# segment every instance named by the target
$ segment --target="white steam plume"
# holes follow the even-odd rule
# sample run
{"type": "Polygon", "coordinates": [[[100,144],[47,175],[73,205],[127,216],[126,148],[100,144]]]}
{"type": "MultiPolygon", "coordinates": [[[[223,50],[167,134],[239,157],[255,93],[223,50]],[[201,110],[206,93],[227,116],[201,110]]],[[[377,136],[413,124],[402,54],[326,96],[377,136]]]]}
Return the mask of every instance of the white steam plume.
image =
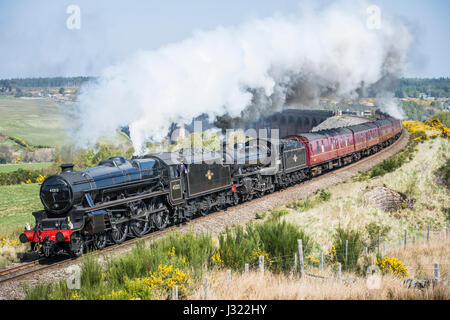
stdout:
{"type": "Polygon", "coordinates": [[[380,29],[369,29],[366,24],[368,3],[339,3],[319,12],[308,11],[307,15],[278,16],[251,21],[236,27],[220,27],[212,31],[194,33],[192,37],[181,42],[168,45],[153,51],[140,51],[122,63],[105,69],[97,83],[84,88],[80,96],[79,113],[81,124],[76,138],[80,143],[92,142],[102,134],[114,132],[117,127],[129,125],[131,137],[136,152],[141,152],[145,141],[150,138],[157,140],[163,138],[172,122],[190,123],[193,117],[207,112],[211,119],[226,112],[232,117],[241,115],[244,110],[263,110],[280,108],[291,97],[301,100],[304,96],[309,99],[305,91],[318,95],[325,91],[338,96],[355,97],[361,88],[375,84],[383,79],[401,75],[405,64],[406,54],[411,38],[406,28],[399,22],[382,15],[380,29]]]}

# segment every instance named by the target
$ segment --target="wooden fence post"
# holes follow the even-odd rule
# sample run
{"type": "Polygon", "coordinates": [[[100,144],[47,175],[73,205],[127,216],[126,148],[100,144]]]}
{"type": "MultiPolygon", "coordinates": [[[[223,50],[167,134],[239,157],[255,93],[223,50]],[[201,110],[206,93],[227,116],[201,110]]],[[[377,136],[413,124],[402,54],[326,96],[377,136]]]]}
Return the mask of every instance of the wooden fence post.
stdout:
{"type": "Polygon", "coordinates": [[[407,241],[407,229],[405,229],[404,232],[404,249],[406,249],[407,241]]]}
{"type": "Polygon", "coordinates": [[[348,266],[348,240],[346,240],[345,243],[345,259],[346,269],[348,266]]]}
{"type": "Polygon", "coordinates": [[[178,300],[178,286],[173,286],[172,295],[172,300],[178,300]]]}
{"type": "Polygon", "coordinates": [[[303,252],[302,244],[302,240],[300,239],[297,240],[298,248],[299,266],[300,279],[301,278],[303,277],[304,269],[303,252]]]}
{"type": "Polygon", "coordinates": [[[415,245],[416,241],[416,236],[413,236],[413,245],[415,245]]]}
{"type": "Polygon", "coordinates": [[[297,272],[297,265],[298,257],[297,253],[294,253],[294,269],[293,271],[295,275],[297,272]]]}
{"type": "Polygon", "coordinates": [[[439,282],[439,265],[438,263],[434,263],[434,282],[437,282],[435,283],[439,282]]]}
{"type": "Polygon", "coordinates": [[[244,270],[246,274],[247,273],[249,272],[249,265],[247,262],[244,266],[244,270]]]}
{"type": "Polygon", "coordinates": [[[319,266],[320,270],[323,271],[324,268],[323,263],[323,253],[322,251],[320,252],[319,261],[320,259],[319,263],[320,261],[319,266]]]}
{"type": "Polygon", "coordinates": [[[430,225],[428,225],[427,230],[427,241],[429,241],[430,237],[430,225]]]}
{"type": "Polygon", "coordinates": [[[365,245],[364,250],[364,255],[366,255],[367,257],[368,253],[368,249],[365,245]]]}
{"type": "Polygon", "coordinates": [[[208,300],[208,284],[209,286],[208,278],[205,278],[204,281],[204,299],[207,300],[208,300]]]}
{"type": "Polygon", "coordinates": [[[259,270],[261,274],[264,274],[264,256],[259,256],[259,270]]]}
{"type": "Polygon", "coordinates": [[[385,258],[386,254],[386,242],[383,242],[383,253],[382,258],[385,258]]]}
{"type": "Polygon", "coordinates": [[[380,255],[380,251],[381,239],[381,230],[379,230],[378,235],[378,244],[377,242],[378,252],[377,250],[378,255],[380,255]]]}
{"type": "Polygon", "coordinates": [[[229,286],[231,283],[231,270],[227,270],[227,285],[229,286]]]}

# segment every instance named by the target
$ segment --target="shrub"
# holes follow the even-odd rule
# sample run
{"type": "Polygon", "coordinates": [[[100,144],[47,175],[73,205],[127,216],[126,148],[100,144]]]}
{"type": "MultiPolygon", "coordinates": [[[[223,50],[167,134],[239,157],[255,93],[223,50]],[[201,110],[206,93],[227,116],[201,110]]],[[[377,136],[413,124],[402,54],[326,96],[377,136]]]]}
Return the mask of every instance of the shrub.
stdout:
{"type": "Polygon", "coordinates": [[[258,234],[262,244],[262,248],[274,262],[271,267],[274,272],[289,271],[293,267],[294,255],[297,251],[297,240],[300,239],[302,240],[303,251],[304,255],[309,255],[312,250],[313,243],[310,237],[296,225],[283,221],[275,221],[256,225],[253,231],[258,234]]]}
{"type": "Polygon", "coordinates": [[[394,257],[385,257],[384,259],[378,258],[376,264],[377,262],[377,265],[384,274],[389,273],[402,277],[405,277],[409,275],[408,269],[404,266],[403,262],[398,259],[394,257]]]}
{"type": "Polygon", "coordinates": [[[286,209],[279,209],[277,210],[272,210],[271,213],[270,219],[278,219],[282,216],[287,215],[285,214],[289,214],[289,211],[286,209]]]}
{"type": "Polygon", "coordinates": [[[314,207],[315,205],[315,203],[309,199],[305,199],[307,200],[299,200],[289,204],[286,206],[300,212],[304,212],[314,207]]]}
{"type": "Polygon", "coordinates": [[[36,286],[32,287],[28,286],[25,282],[24,287],[25,300],[49,300],[54,290],[53,285],[54,284],[48,283],[38,283],[36,286]]]}
{"type": "Polygon", "coordinates": [[[304,200],[298,200],[287,205],[288,208],[291,208],[297,210],[295,211],[303,212],[308,210],[323,202],[328,201],[331,199],[331,192],[327,191],[328,190],[321,189],[315,193],[316,197],[313,199],[308,198],[304,200]]]}
{"type": "Polygon", "coordinates": [[[226,231],[219,235],[219,249],[216,255],[213,259],[216,264],[239,270],[243,269],[245,263],[257,263],[259,255],[264,255],[270,269],[276,272],[288,271],[292,268],[294,253],[297,252],[297,239],[301,239],[305,256],[311,252],[313,245],[311,238],[302,231],[298,226],[279,219],[270,219],[262,224],[256,224],[250,223],[246,225],[245,229],[241,226],[236,226],[231,229],[227,228],[226,231]]]}
{"type": "Polygon", "coordinates": [[[246,229],[242,226],[238,225],[232,228],[227,227],[225,231],[219,234],[219,248],[217,252],[220,259],[216,260],[220,266],[226,266],[236,270],[243,270],[245,263],[250,263],[253,251],[261,246],[261,241],[258,234],[252,233],[251,224],[247,224],[246,229]]]}
{"type": "Polygon", "coordinates": [[[89,254],[83,257],[81,268],[81,290],[69,290],[65,281],[54,284],[39,284],[33,288],[25,287],[26,299],[69,299],[112,300],[140,298],[145,299],[152,299],[156,297],[166,298],[171,288],[175,285],[179,286],[181,296],[186,295],[192,274],[200,276],[203,270],[202,266],[209,261],[214,249],[213,242],[211,236],[203,234],[197,235],[191,232],[182,235],[178,234],[171,234],[160,240],[153,242],[146,248],[144,241],[138,241],[130,253],[113,258],[108,257],[104,265],[100,263],[95,255],[89,254]]]}
{"type": "Polygon", "coordinates": [[[445,163],[440,167],[437,169],[435,174],[437,178],[438,183],[439,183],[445,186],[449,189],[450,189],[450,158],[447,158],[445,163]]]}
{"type": "Polygon", "coordinates": [[[318,199],[322,202],[323,202],[327,201],[331,199],[331,192],[327,191],[328,190],[321,189],[319,193],[318,199]]]}
{"type": "Polygon", "coordinates": [[[97,257],[91,254],[86,254],[88,255],[84,255],[81,264],[81,285],[90,288],[92,288],[100,285],[102,278],[102,266],[98,261],[97,257]]]}
{"type": "Polygon", "coordinates": [[[108,280],[117,285],[122,284],[126,278],[130,279],[148,276],[148,272],[157,272],[159,265],[172,265],[178,268],[189,268],[192,270],[194,277],[199,277],[202,273],[202,268],[210,258],[214,251],[214,247],[212,239],[210,235],[200,234],[196,235],[192,231],[182,235],[178,234],[172,234],[160,240],[153,242],[146,248],[144,241],[138,241],[136,245],[129,254],[108,261],[108,272],[107,276],[108,280]]]}
{"type": "Polygon", "coordinates": [[[12,172],[4,173],[0,173],[0,185],[11,185],[23,183],[31,183],[42,182],[44,177],[41,170],[37,170],[19,169],[12,172]]]}
{"type": "Polygon", "coordinates": [[[372,222],[365,226],[366,231],[368,235],[368,240],[369,242],[367,246],[369,251],[370,250],[376,250],[376,249],[378,245],[378,235],[380,232],[380,241],[382,242],[386,240],[387,235],[391,229],[391,227],[387,225],[382,225],[375,222],[372,222]]]}
{"type": "Polygon", "coordinates": [[[340,226],[335,230],[335,233],[333,237],[333,241],[335,249],[335,257],[336,261],[341,263],[343,270],[355,270],[357,267],[357,263],[363,247],[362,240],[362,233],[357,230],[345,229],[340,226]],[[346,246],[345,246],[347,240],[348,242],[348,254],[346,259],[345,250],[346,246]]]}

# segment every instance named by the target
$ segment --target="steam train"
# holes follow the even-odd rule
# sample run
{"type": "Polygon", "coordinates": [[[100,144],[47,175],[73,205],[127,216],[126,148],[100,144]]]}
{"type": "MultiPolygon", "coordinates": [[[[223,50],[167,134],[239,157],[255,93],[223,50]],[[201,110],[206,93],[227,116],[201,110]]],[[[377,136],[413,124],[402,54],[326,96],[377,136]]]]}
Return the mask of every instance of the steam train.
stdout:
{"type": "Polygon", "coordinates": [[[109,244],[120,244],[130,237],[140,237],[155,230],[162,230],[170,225],[174,225],[247,201],[301,182],[323,173],[359,160],[390,145],[401,135],[402,125],[400,121],[390,117],[383,119],[352,126],[284,137],[283,139],[250,139],[245,143],[226,146],[219,152],[189,149],[183,154],[176,152],[165,152],[137,157],[127,160],[118,156],[100,162],[98,166],[75,172],[72,164],[62,165],[60,174],[47,177],[41,185],[40,196],[44,209],[33,213],[36,222],[33,230],[28,225],[19,238],[22,243],[30,243],[31,249],[46,257],[61,253],[67,253],[74,257],[80,256],[86,248],[102,249],[109,244]]]}

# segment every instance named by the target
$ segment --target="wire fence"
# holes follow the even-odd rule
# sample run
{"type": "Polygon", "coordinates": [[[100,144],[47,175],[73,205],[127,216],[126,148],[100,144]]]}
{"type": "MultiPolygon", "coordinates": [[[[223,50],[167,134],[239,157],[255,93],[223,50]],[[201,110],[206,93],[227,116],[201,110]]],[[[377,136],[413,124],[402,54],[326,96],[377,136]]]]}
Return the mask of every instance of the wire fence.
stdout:
{"type": "MultiPolygon", "coordinates": [[[[350,271],[353,269],[348,266],[349,261],[355,262],[362,257],[376,256],[378,261],[387,257],[393,253],[397,254],[402,251],[415,246],[424,246],[432,240],[441,239],[450,239],[448,222],[446,228],[439,230],[433,230],[429,227],[424,231],[416,231],[411,235],[405,230],[401,238],[397,241],[383,242],[380,232],[376,244],[370,247],[359,245],[362,251],[356,251],[352,249],[349,241],[345,241],[345,247],[341,249],[337,249],[333,247],[324,252],[305,255],[301,240],[297,240],[298,251],[294,254],[272,257],[259,256],[257,260],[245,264],[243,272],[246,273],[252,270],[257,270],[263,274],[266,269],[270,270],[284,267],[288,267],[288,272],[290,276],[299,278],[308,277],[315,279],[338,281],[349,284],[367,281],[367,277],[349,277],[347,272],[344,273],[346,277],[343,277],[343,268],[350,271]],[[416,236],[422,234],[423,237],[416,236]]],[[[407,269],[407,275],[409,275],[409,271],[420,271],[422,274],[427,273],[432,275],[432,279],[416,279],[413,277],[406,278],[403,282],[413,289],[418,282],[422,288],[430,283],[434,284],[439,282],[448,284],[450,281],[441,278],[441,274],[449,274],[450,266],[450,259],[439,259],[439,263],[420,264],[416,265],[402,264],[407,269]]],[[[205,296],[207,300],[209,283],[206,277],[204,282],[205,296]]],[[[231,279],[231,270],[227,270],[227,282],[230,283],[231,279]]],[[[368,271],[366,276],[371,276],[368,271]]]]}

